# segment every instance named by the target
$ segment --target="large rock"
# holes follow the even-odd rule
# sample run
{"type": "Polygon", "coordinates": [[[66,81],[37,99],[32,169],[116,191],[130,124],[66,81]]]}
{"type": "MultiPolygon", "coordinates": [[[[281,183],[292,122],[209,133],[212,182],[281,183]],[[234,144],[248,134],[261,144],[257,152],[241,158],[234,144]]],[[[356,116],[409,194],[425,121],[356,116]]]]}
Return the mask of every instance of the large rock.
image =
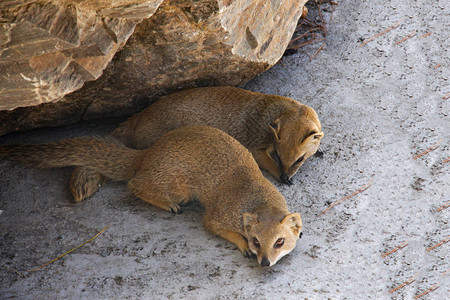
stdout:
{"type": "Polygon", "coordinates": [[[0,83],[0,110],[9,110],[19,107],[31,106],[57,100],[83,86],[84,82],[97,79],[116,53],[125,43],[134,30],[135,25],[155,12],[162,0],[145,1],[141,0],[117,1],[83,0],[70,5],[70,1],[17,1],[1,1],[0,6],[0,67],[2,79],[0,83]]]}
{"type": "Polygon", "coordinates": [[[158,96],[177,89],[198,86],[225,85],[237,85],[250,79],[276,63],[282,55],[291,37],[306,1],[257,0],[211,0],[197,1],[179,0],[151,1],[137,0],[119,1],[83,0],[24,1],[7,1],[0,4],[2,24],[0,30],[0,77],[0,134],[40,126],[52,126],[95,117],[131,114],[142,108],[158,96]]]}

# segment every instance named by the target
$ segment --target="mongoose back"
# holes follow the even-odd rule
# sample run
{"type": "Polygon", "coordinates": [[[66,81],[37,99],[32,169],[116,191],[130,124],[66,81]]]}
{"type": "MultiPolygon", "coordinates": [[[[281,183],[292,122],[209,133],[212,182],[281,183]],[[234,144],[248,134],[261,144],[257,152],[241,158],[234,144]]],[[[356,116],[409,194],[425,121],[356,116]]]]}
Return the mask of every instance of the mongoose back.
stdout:
{"type": "MultiPolygon", "coordinates": [[[[217,128],[227,133],[236,139],[250,151],[261,169],[266,170],[278,180],[289,185],[293,183],[291,179],[305,160],[317,152],[323,134],[320,121],[315,111],[310,107],[287,97],[257,93],[233,87],[209,87],[189,89],[173,93],[161,98],[144,110],[125,121],[111,134],[130,148],[144,149],[149,147],[164,134],[174,129],[189,125],[205,125],[217,128]]],[[[76,168],[72,176],[71,189],[75,201],[79,201],[93,194],[97,189],[101,179],[98,173],[84,169],[76,168]]]]}
{"type": "Polygon", "coordinates": [[[188,126],[167,133],[146,150],[131,149],[111,139],[85,138],[76,138],[48,144],[36,145],[12,145],[0,146],[0,155],[33,166],[42,167],[86,166],[110,179],[128,181],[128,187],[136,196],[153,205],[170,212],[177,213],[181,211],[180,205],[196,198],[204,208],[204,226],[213,233],[235,244],[244,255],[256,254],[259,263],[263,266],[271,266],[294,248],[301,232],[302,224],[300,213],[289,213],[284,197],[279,192],[262,174],[251,154],[236,140],[218,129],[204,126],[188,126]]]}

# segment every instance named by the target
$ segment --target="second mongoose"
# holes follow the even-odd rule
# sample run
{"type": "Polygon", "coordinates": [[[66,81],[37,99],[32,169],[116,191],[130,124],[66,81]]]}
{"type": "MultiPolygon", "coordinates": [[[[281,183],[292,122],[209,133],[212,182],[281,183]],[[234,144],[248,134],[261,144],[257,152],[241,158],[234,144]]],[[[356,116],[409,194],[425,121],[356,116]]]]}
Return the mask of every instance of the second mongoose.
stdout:
{"type": "MultiPolygon", "coordinates": [[[[144,149],[149,147],[163,135],[172,130],[189,125],[205,125],[217,128],[227,133],[236,139],[250,151],[261,169],[267,171],[278,180],[290,185],[294,182],[290,179],[303,163],[318,150],[320,142],[324,134],[318,117],[314,109],[295,100],[287,97],[258,93],[234,87],[204,87],[185,90],[173,93],[161,98],[141,112],[133,116],[119,126],[111,135],[129,147],[137,149],[144,149]]],[[[71,183],[71,191],[75,201],[80,201],[93,194],[97,190],[102,178],[99,173],[87,168],[76,168],[72,174],[71,183]]]]}

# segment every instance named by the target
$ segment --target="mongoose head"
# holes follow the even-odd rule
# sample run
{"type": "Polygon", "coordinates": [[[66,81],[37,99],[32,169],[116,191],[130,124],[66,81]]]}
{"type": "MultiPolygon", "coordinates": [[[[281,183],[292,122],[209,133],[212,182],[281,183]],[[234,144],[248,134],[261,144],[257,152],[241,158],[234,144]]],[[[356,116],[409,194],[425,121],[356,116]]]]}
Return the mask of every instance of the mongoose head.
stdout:
{"type": "Polygon", "coordinates": [[[303,105],[301,111],[286,113],[269,124],[274,136],[274,146],[267,149],[267,154],[279,168],[279,180],[284,183],[291,184],[292,182],[290,178],[297,172],[299,168],[306,160],[317,152],[321,140],[324,135],[319,119],[315,111],[310,107],[303,105]]]}
{"type": "Polygon", "coordinates": [[[268,267],[274,265],[284,256],[293,250],[301,233],[302,227],[302,221],[299,213],[294,213],[286,215],[281,221],[277,220],[268,221],[260,220],[256,214],[250,213],[243,213],[243,221],[245,233],[250,251],[256,255],[258,263],[262,266],[268,267]]]}

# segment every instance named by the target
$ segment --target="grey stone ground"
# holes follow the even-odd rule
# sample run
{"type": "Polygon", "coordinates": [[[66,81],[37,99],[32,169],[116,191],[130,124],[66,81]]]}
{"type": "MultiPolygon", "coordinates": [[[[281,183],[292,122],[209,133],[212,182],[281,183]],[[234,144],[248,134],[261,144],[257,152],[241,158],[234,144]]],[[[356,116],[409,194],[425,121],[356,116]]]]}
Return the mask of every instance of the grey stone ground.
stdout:
{"type": "MultiPolygon", "coordinates": [[[[326,136],[323,140],[324,158],[311,158],[296,177],[294,187],[278,186],[292,210],[302,212],[304,235],[293,252],[272,268],[263,269],[253,260],[246,259],[229,243],[206,232],[201,225],[201,209],[194,205],[179,217],[160,211],[131,196],[122,183],[107,183],[91,198],[79,204],[71,204],[68,189],[70,169],[46,170],[31,169],[9,161],[0,161],[0,290],[0,298],[43,299],[51,298],[92,299],[108,298],[189,299],[277,298],[298,299],[412,299],[437,283],[438,288],[422,299],[449,299],[449,243],[429,251],[425,251],[450,235],[448,220],[450,208],[437,212],[438,208],[449,200],[450,162],[444,162],[449,156],[450,128],[448,99],[442,99],[449,91],[449,1],[436,1],[362,1],[339,1],[329,32],[326,47],[310,63],[307,54],[300,53],[284,58],[281,63],[245,86],[250,90],[290,96],[314,107],[320,115],[326,136]],[[87,240],[109,224],[108,229],[95,240],[36,273],[27,272],[87,240]],[[323,215],[317,216],[329,204],[357,190],[372,179],[372,186],[362,193],[346,200],[323,215]],[[361,47],[360,42],[400,20],[401,26],[361,47]],[[415,282],[391,294],[387,292],[415,275],[415,282]],[[380,256],[405,241],[409,242],[406,247],[384,258],[380,256]],[[415,160],[415,156],[439,141],[439,148],[415,160]],[[416,30],[416,36],[399,44],[394,43],[416,30]]],[[[35,143],[82,135],[106,134],[116,126],[117,121],[99,121],[55,129],[45,129],[2,137],[0,143],[20,142],[35,143]]],[[[304,50],[311,55],[316,46],[304,50]]]]}

